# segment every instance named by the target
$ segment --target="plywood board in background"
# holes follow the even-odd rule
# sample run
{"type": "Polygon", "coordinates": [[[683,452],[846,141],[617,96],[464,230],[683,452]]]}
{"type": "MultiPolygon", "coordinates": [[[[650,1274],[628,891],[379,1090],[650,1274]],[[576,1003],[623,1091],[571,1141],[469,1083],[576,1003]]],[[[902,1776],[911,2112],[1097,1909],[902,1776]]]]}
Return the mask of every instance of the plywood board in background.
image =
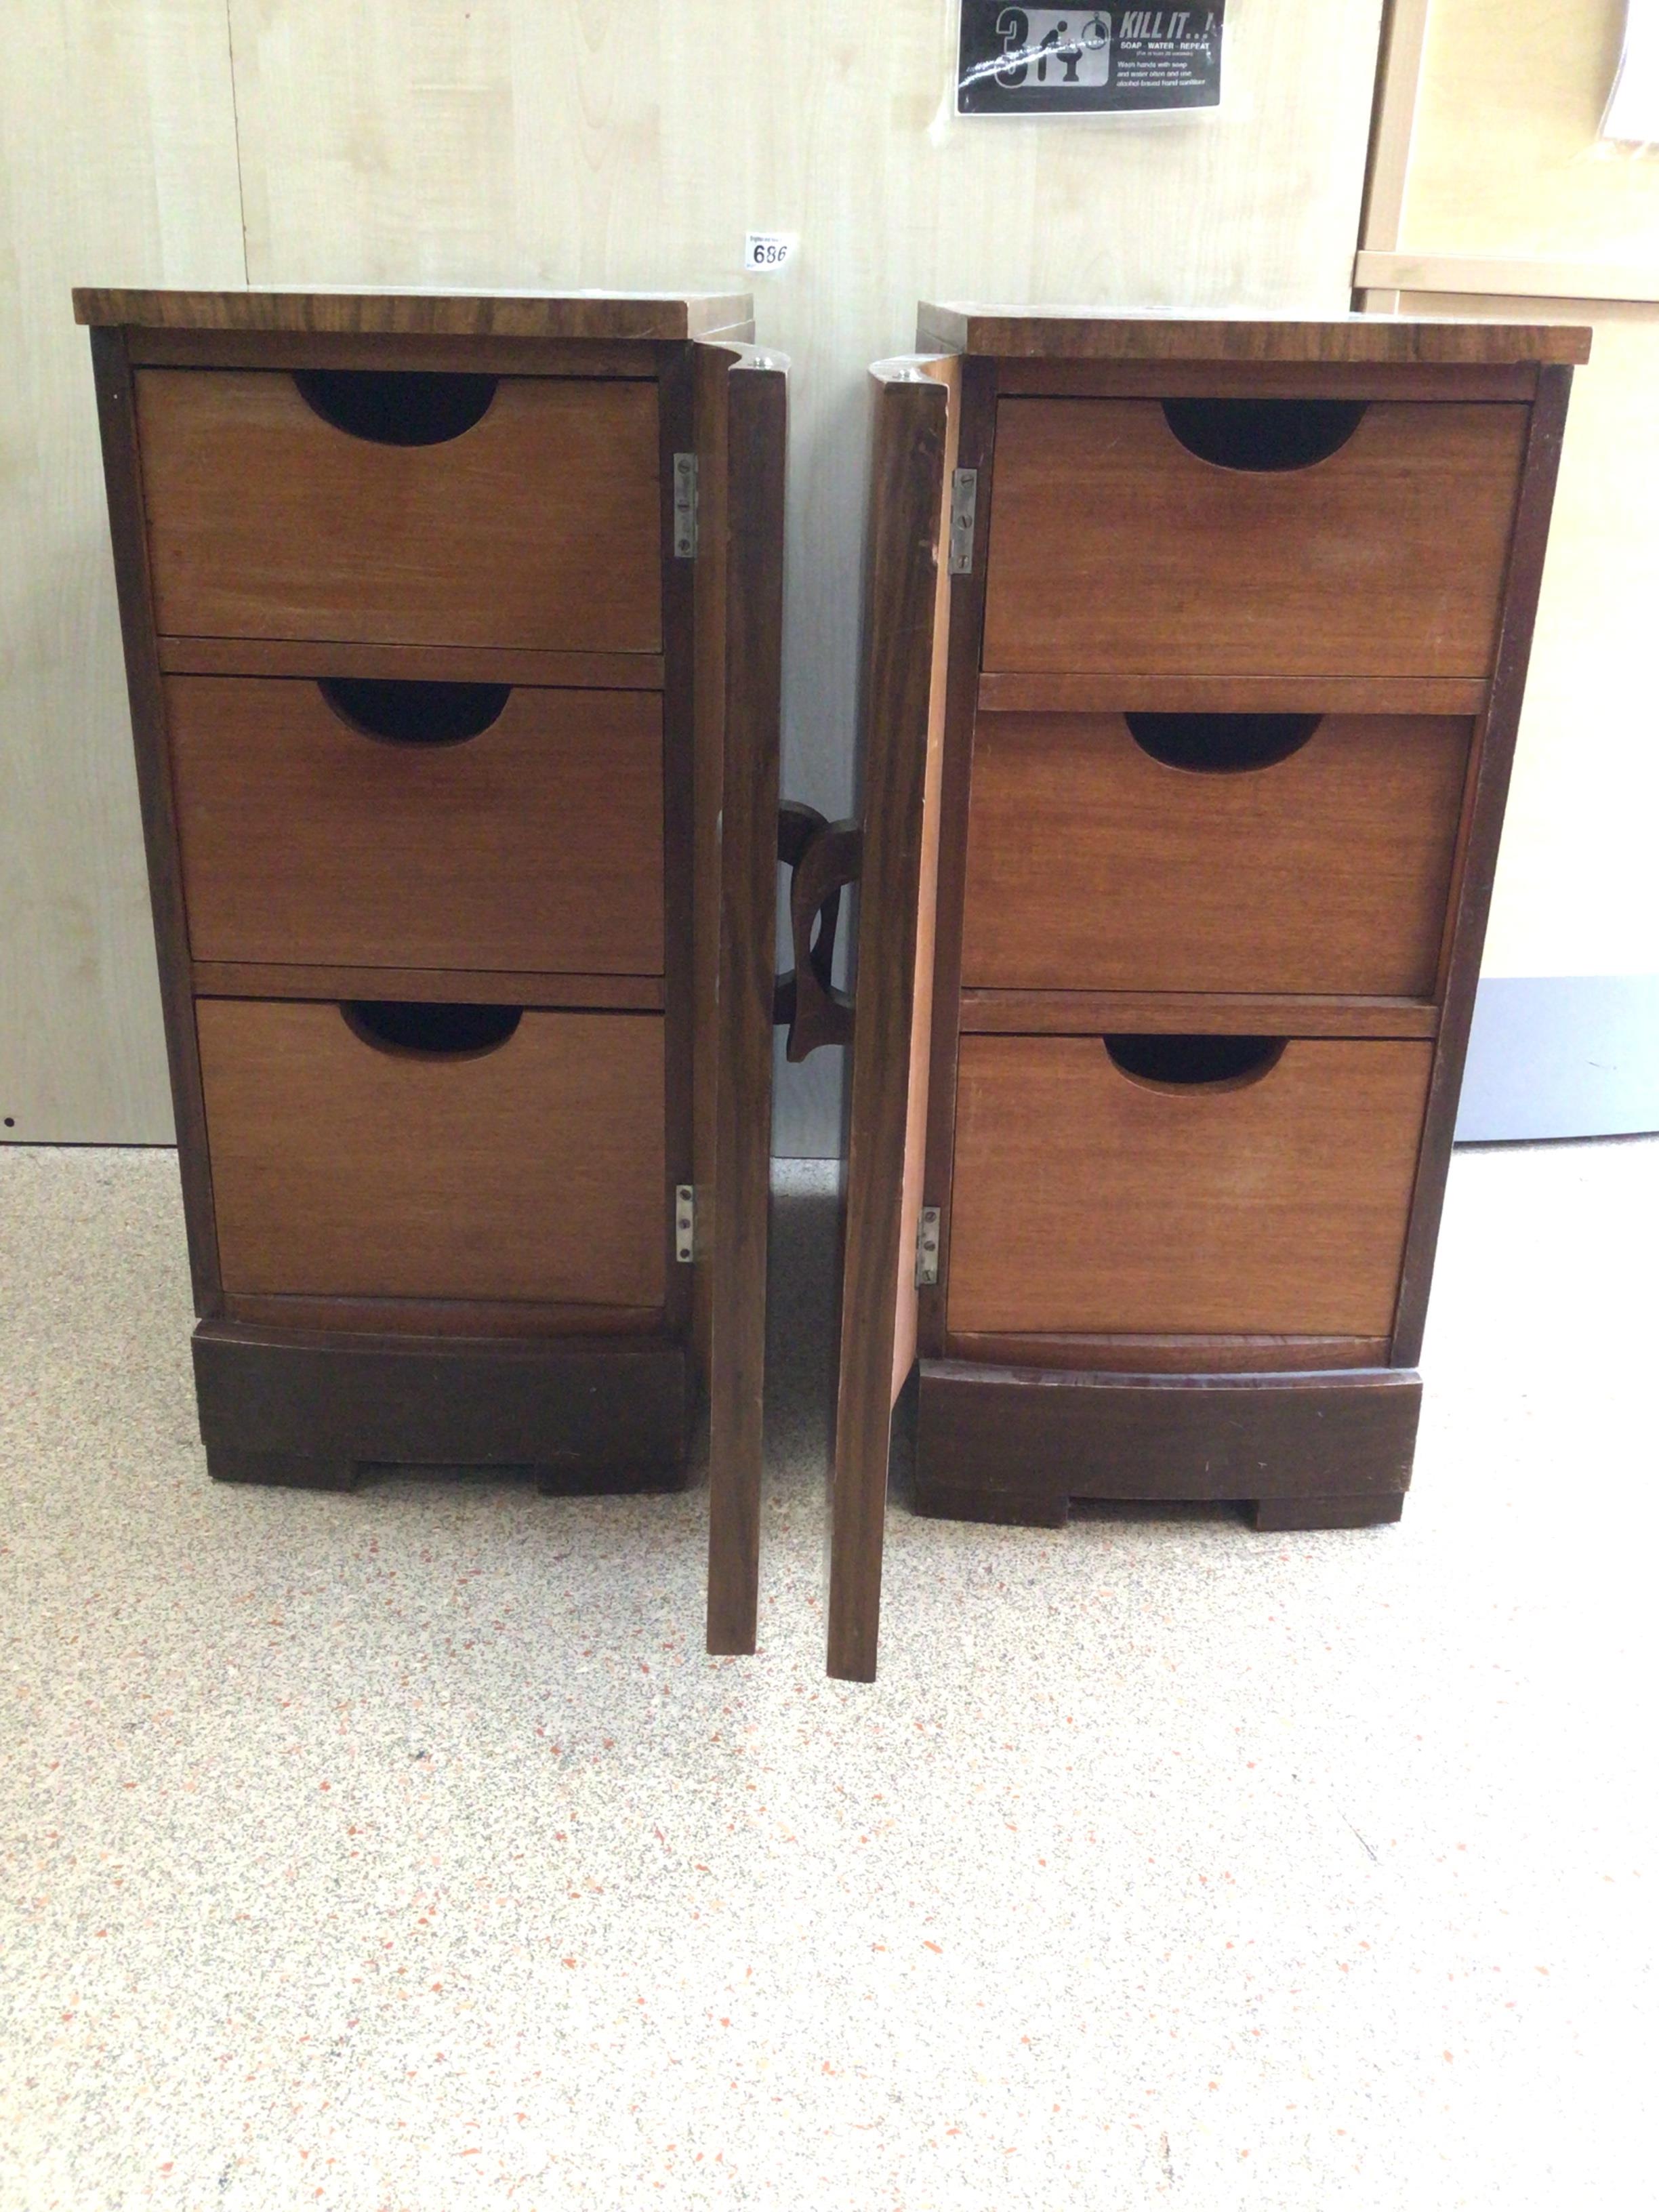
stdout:
{"type": "MultiPolygon", "coordinates": [[[[21,673],[7,738],[22,751],[21,805],[6,810],[33,918],[8,950],[40,1135],[166,1137],[165,1091],[83,341],[69,322],[71,283],[748,289],[740,255],[749,229],[797,230],[802,243],[785,274],[757,285],[759,337],[793,357],[785,785],[834,817],[849,809],[855,706],[868,362],[909,348],[919,297],[1341,311],[1346,305],[1371,95],[1378,0],[1357,0],[1334,42],[1322,0],[1248,0],[1228,22],[1227,93],[1220,112],[1194,119],[963,123],[950,115],[951,20],[938,0],[893,0],[872,23],[826,0],[800,0],[783,36],[732,36],[732,10],[711,0],[599,11],[568,0],[405,0],[394,9],[309,0],[26,0],[3,90],[7,219],[25,270],[25,304],[6,300],[4,439],[37,456],[6,497],[7,525],[36,580],[6,619],[21,673]]],[[[781,1087],[778,1138],[786,1150],[832,1152],[838,1126],[833,1054],[820,1054],[781,1087]]]]}
{"type": "Polygon", "coordinates": [[[15,0],[6,14],[6,65],[0,69],[0,236],[5,242],[0,316],[0,1140],[168,1143],[172,1126],[87,337],[73,322],[69,289],[76,281],[238,285],[245,282],[228,40],[223,0],[15,0]]]}

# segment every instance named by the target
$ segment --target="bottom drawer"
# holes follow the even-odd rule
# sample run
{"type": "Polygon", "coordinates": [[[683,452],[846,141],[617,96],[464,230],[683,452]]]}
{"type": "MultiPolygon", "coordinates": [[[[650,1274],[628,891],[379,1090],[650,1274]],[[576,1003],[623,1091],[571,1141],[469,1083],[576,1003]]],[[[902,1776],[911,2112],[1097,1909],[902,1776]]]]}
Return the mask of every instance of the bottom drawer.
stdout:
{"type": "Polygon", "coordinates": [[[1433,1048],[1427,1042],[1218,1037],[965,1036],[961,1039],[946,1305],[951,1332],[1241,1334],[1383,1337],[1390,1334],[1433,1048]]]}
{"type": "Polygon", "coordinates": [[[663,1021],[656,1015],[551,1012],[481,1006],[387,1006],[204,999],[196,1007],[222,1284],[228,1291],[356,1297],[543,1300],[651,1307],[663,1304],[666,1206],[663,1021]]]}

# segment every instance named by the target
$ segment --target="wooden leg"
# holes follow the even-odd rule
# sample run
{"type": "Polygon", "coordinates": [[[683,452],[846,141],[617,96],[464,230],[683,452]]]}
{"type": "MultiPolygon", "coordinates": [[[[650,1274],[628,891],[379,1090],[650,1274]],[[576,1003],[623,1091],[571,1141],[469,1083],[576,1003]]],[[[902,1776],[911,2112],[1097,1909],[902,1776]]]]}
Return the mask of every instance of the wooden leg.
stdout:
{"type": "Polygon", "coordinates": [[[358,1465],[349,1458],[316,1457],[281,1451],[248,1451],[213,1445],[207,1449],[208,1471],[215,1482],[275,1486],[345,1492],[357,1489],[363,1477],[358,1465]]]}
{"type": "Polygon", "coordinates": [[[1309,1497],[1284,1496],[1256,1499],[1251,1508],[1255,1528],[1260,1531],[1319,1530],[1363,1527],[1397,1522],[1402,1516],[1404,1494],[1397,1492],[1360,1496],[1309,1497]]]}
{"type": "Polygon", "coordinates": [[[918,1515],[1000,1525],[1048,1528],[1063,1528],[1069,1522],[1070,1498],[1063,1493],[1013,1493],[969,1489],[917,1480],[915,1493],[915,1509],[918,1515]]]}

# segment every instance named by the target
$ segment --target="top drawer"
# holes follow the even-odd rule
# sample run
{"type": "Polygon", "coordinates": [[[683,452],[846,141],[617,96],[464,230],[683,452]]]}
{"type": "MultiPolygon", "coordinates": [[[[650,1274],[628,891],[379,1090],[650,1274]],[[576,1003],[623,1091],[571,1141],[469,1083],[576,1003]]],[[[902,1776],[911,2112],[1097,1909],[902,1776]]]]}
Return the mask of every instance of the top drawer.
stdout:
{"type": "Polygon", "coordinates": [[[143,369],[136,380],[156,625],[161,634],[655,653],[662,645],[657,388],[651,381],[506,378],[375,372],[284,373],[143,369]]]}
{"type": "Polygon", "coordinates": [[[1528,410],[1516,404],[1004,399],[998,410],[983,659],[987,671],[1160,674],[1480,677],[1490,672],[1528,410]]]}

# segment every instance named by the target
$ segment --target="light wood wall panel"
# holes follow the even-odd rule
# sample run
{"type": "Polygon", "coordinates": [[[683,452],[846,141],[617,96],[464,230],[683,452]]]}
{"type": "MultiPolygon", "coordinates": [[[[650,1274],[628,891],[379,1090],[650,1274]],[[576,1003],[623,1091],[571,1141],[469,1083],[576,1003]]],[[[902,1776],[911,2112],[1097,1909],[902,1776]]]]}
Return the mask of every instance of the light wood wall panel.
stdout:
{"type": "Polygon", "coordinates": [[[244,276],[228,28],[223,0],[9,0],[0,102],[0,1139],[11,1141],[170,1142],[171,1121],[87,340],[72,319],[69,290],[75,282],[236,285],[244,276]]]}
{"type": "MultiPolygon", "coordinates": [[[[607,9],[551,0],[230,0],[251,283],[627,287],[742,286],[742,237],[750,228],[799,231],[798,260],[777,279],[755,278],[759,336],[793,361],[785,710],[787,787],[835,816],[850,806],[869,361],[911,348],[918,297],[1345,309],[1371,100],[1378,0],[1350,0],[1340,39],[1331,36],[1327,0],[1237,0],[1229,12],[1224,104],[1218,116],[1179,119],[957,122],[948,97],[954,10],[943,0],[892,0],[873,13],[811,0],[781,9],[735,9],[723,0],[641,0],[607,9]]],[[[778,1143],[790,1152],[834,1147],[837,1055],[822,1054],[780,1080],[778,1143]]]]}
{"type": "MultiPolygon", "coordinates": [[[[945,0],[894,0],[872,16],[816,0],[783,10],[735,10],[720,0],[651,0],[603,9],[568,0],[12,0],[0,101],[0,433],[8,466],[0,489],[0,831],[6,892],[0,1137],[165,1141],[169,1118],[85,343],[69,319],[70,283],[738,286],[747,228],[799,230],[799,261],[781,278],[756,281],[763,337],[794,359],[785,763],[790,789],[836,815],[850,805],[868,361],[910,347],[917,297],[1341,308],[1358,215],[1379,0],[1352,0],[1340,40],[1329,37],[1326,0],[1234,0],[1222,112],[1198,118],[958,124],[949,112],[952,10],[945,0]]],[[[788,1151],[826,1150],[836,1136],[836,1055],[820,1055],[781,1087],[778,1139],[788,1151]]]]}
{"type": "Polygon", "coordinates": [[[1492,976],[1607,975],[1659,973],[1659,901],[1653,897],[1650,827],[1659,804],[1659,750],[1651,742],[1652,600],[1659,568],[1659,161],[1599,147],[1597,130],[1619,58],[1626,0],[1395,0],[1395,46],[1415,66],[1390,73],[1378,137],[1378,173],[1398,191],[1375,191],[1364,246],[1438,264],[1417,282],[1516,283],[1530,264],[1527,293],[1411,291],[1363,294],[1365,304],[1404,313],[1558,319],[1595,325],[1592,359],[1576,378],[1483,972],[1492,976]],[[1626,303],[1563,296],[1589,264],[1648,298],[1626,303]]]}
{"type": "Polygon", "coordinates": [[[1659,755],[1654,707],[1655,611],[1659,584],[1659,306],[1506,297],[1403,294],[1401,313],[1543,317],[1595,325],[1591,362],[1577,370],[1483,968],[1491,976],[1659,975],[1659,908],[1652,842],[1659,811],[1659,755]]]}
{"type": "Polygon", "coordinates": [[[1598,147],[1596,132],[1619,58],[1626,0],[1430,0],[1399,245],[1401,251],[1481,258],[1599,259],[1614,263],[1659,262],[1659,162],[1598,147]]]}

